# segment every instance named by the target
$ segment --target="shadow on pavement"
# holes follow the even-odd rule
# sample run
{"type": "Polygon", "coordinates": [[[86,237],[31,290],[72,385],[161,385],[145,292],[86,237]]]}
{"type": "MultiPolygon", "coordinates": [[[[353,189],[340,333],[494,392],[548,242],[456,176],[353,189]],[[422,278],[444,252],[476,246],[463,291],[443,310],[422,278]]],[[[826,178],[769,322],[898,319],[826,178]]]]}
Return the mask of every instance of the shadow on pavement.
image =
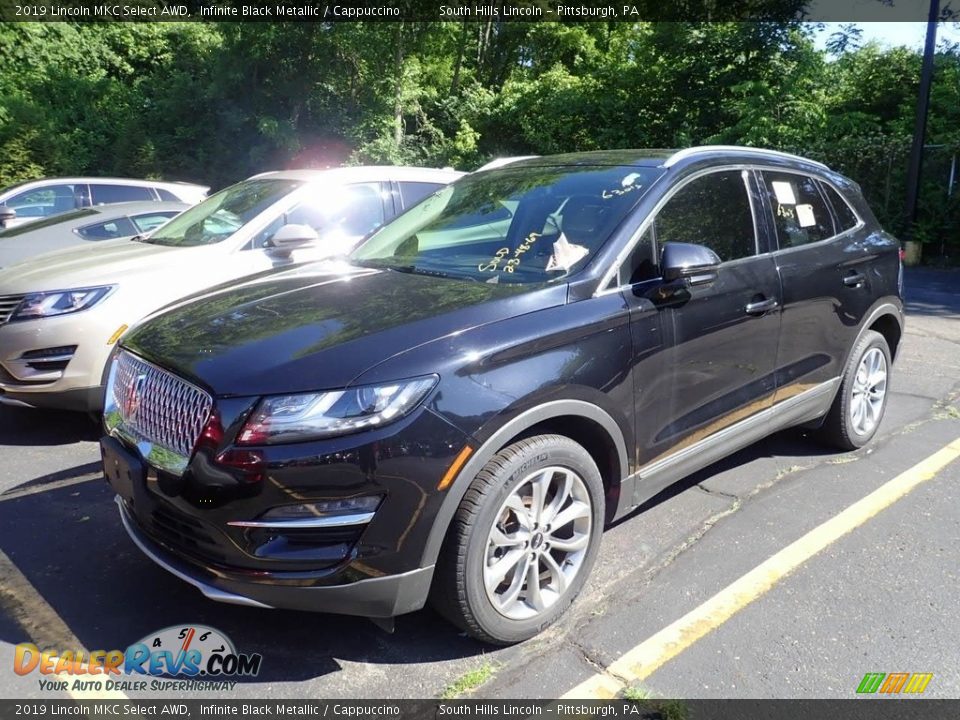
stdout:
{"type": "Polygon", "coordinates": [[[51,446],[71,444],[82,441],[96,441],[100,436],[100,426],[88,415],[76,412],[45,410],[38,410],[0,405],[0,445],[17,446],[51,446]]]}
{"type": "Polygon", "coordinates": [[[798,428],[790,428],[763,439],[703,469],[676,482],[642,504],[633,511],[610,526],[614,527],[631,520],[687,490],[719,474],[751,463],[759,459],[769,457],[794,457],[817,458],[837,455],[837,451],[820,443],[812,437],[809,431],[798,428]]]}

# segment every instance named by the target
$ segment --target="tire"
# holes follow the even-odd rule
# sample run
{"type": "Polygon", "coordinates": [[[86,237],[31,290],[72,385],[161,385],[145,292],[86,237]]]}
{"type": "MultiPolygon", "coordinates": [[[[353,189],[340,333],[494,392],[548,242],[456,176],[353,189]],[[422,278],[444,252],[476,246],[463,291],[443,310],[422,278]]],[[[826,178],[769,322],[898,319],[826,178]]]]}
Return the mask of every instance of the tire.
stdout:
{"type": "Polygon", "coordinates": [[[884,336],[869,329],[860,339],[850,355],[838,393],[821,429],[821,435],[826,442],[843,450],[854,450],[864,446],[873,438],[882,420],[889,394],[890,369],[892,364],[890,351],[884,336]],[[866,415],[858,415],[858,407],[863,408],[866,415]],[[882,373],[882,383],[877,381],[878,373],[882,373]]]}
{"type": "Polygon", "coordinates": [[[473,637],[492,644],[507,645],[529,639],[556,621],[574,601],[593,567],[599,547],[604,515],[604,491],[600,473],[590,454],[577,443],[561,435],[541,435],[521,440],[498,452],[476,476],[460,504],[439,557],[430,602],[439,613],[473,637]],[[536,486],[542,489],[540,522],[536,523],[535,497],[538,493],[536,486]],[[533,575],[531,559],[539,570],[536,587],[530,581],[533,575]],[[550,519],[563,513],[564,525],[550,525],[550,519]],[[506,567],[502,581],[495,580],[506,567]]]}

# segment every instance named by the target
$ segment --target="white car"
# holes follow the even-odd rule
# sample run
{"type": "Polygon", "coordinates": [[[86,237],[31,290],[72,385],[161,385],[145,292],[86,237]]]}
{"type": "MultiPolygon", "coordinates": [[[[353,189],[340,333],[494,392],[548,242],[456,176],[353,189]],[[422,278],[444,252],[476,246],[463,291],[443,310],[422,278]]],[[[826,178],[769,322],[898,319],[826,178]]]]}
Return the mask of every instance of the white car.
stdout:
{"type": "Polygon", "coordinates": [[[190,183],[118,178],[65,177],[61,178],[47,178],[25,182],[0,190],[0,226],[8,229],[60,213],[85,207],[124,202],[183,202],[193,206],[206,198],[209,187],[190,183]]]}
{"type": "Polygon", "coordinates": [[[208,288],[271,269],[345,253],[375,229],[406,208],[464,174],[456,171],[395,167],[357,167],[326,170],[304,170],[264,173],[222,190],[144,237],[131,240],[110,240],[38,256],[0,271],[0,404],[94,411],[101,409],[104,372],[113,345],[128,328],[161,307],[208,288]]]}

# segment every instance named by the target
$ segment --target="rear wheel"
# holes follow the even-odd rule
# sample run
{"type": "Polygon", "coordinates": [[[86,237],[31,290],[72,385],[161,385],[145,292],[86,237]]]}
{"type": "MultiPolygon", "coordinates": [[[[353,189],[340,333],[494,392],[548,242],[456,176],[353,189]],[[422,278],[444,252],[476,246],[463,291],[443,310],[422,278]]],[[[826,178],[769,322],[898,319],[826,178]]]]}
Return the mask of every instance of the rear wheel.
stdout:
{"type": "Polygon", "coordinates": [[[440,558],[431,599],[439,612],[476,638],[496,644],[510,644],[532,637],[556,620],[576,598],[595,561],[603,525],[603,484],[596,464],[584,448],[568,438],[557,435],[542,435],[520,441],[499,452],[480,472],[468,490],[458,510],[440,558]]]}
{"type": "Polygon", "coordinates": [[[886,407],[891,359],[889,347],[883,335],[873,330],[865,332],[852,352],[843,376],[840,389],[822,428],[822,434],[829,443],[845,450],[857,449],[869,442],[877,431],[886,407]]]}

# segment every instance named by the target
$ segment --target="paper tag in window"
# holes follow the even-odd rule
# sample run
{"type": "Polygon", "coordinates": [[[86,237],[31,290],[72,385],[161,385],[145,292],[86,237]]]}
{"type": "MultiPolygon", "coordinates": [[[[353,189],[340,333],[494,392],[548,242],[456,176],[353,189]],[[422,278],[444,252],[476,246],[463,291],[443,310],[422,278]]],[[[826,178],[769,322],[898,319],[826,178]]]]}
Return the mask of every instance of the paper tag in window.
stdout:
{"type": "Polygon", "coordinates": [[[553,245],[553,253],[550,257],[545,269],[547,272],[558,271],[566,272],[572,267],[589,252],[588,248],[575,244],[569,242],[565,235],[561,233],[560,237],[553,245]]]}
{"type": "Polygon", "coordinates": [[[796,205],[797,217],[800,227],[808,227],[816,225],[816,222],[812,205],[808,204],[796,205]]]}
{"type": "Polygon", "coordinates": [[[777,200],[780,204],[789,205],[796,205],[796,200],[792,187],[789,182],[781,181],[773,181],[772,184],[777,200]]]}

